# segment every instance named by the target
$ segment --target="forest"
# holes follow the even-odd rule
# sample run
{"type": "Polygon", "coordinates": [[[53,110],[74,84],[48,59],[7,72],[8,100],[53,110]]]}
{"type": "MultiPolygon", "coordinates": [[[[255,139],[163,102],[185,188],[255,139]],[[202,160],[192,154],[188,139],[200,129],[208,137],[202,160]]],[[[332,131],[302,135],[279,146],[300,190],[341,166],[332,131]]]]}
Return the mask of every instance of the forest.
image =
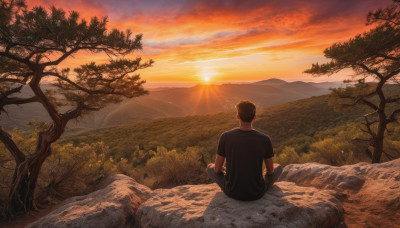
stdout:
{"type": "MultiPolygon", "coordinates": [[[[97,183],[110,173],[123,173],[152,188],[167,188],[184,184],[210,183],[204,171],[206,164],[214,161],[219,137],[222,132],[237,127],[238,123],[234,111],[214,114],[146,120],[118,126],[66,134],[52,147],[52,155],[46,160],[39,176],[37,198],[39,205],[57,202],[67,197],[90,192],[97,183]]],[[[254,127],[270,136],[274,145],[275,162],[285,165],[296,163],[316,162],[338,166],[362,161],[371,162],[365,150],[369,146],[359,139],[367,136],[360,130],[363,113],[367,110],[359,107],[335,112],[335,99],[328,95],[324,95],[286,103],[280,105],[261,107],[257,112],[258,119],[254,122],[254,127]]],[[[14,129],[12,133],[20,147],[29,151],[34,147],[37,133],[47,124],[33,121],[29,123],[31,130],[25,131],[14,129]]],[[[14,164],[12,159],[3,145],[0,152],[1,199],[6,199],[14,164]]],[[[400,123],[389,125],[388,134],[385,140],[385,155],[383,161],[400,157],[400,123]]]]}

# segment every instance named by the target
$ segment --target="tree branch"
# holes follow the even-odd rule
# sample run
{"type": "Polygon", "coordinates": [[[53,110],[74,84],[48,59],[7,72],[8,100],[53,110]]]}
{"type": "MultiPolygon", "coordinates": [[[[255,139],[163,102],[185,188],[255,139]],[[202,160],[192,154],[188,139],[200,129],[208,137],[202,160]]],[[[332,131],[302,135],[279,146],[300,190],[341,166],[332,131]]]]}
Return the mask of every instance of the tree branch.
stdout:
{"type": "Polygon", "coordinates": [[[371,109],[376,110],[378,109],[378,106],[367,100],[363,98],[355,98],[350,96],[348,97],[340,97],[343,98],[354,99],[354,102],[350,104],[339,104],[342,106],[348,106],[346,107],[354,106],[360,103],[362,103],[370,107],[371,109]]]}
{"type": "Polygon", "coordinates": [[[0,125],[0,140],[1,140],[12,155],[14,158],[17,164],[19,164],[24,161],[26,157],[20,150],[13,140],[12,141],[11,135],[9,135],[0,125]]]}
{"type": "Polygon", "coordinates": [[[376,134],[372,131],[371,126],[372,124],[373,126],[373,124],[378,122],[379,121],[375,120],[371,122],[368,119],[368,115],[369,114],[365,115],[364,116],[366,122],[367,123],[363,125],[365,125],[367,129],[367,133],[369,133],[372,137],[373,140],[376,136],[376,134]]]}
{"type": "Polygon", "coordinates": [[[388,60],[399,61],[400,59],[400,57],[395,57],[387,55],[381,54],[377,54],[377,57],[381,57],[388,60]]]}
{"type": "Polygon", "coordinates": [[[82,113],[82,111],[87,110],[99,110],[96,108],[92,108],[86,105],[82,102],[78,102],[78,104],[76,108],[72,110],[68,111],[60,116],[64,124],[67,124],[68,121],[72,119],[78,118],[82,113]]]}
{"type": "Polygon", "coordinates": [[[21,63],[25,64],[29,67],[32,67],[33,66],[31,62],[22,58],[15,56],[7,52],[0,52],[0,56],[6,57],[7,58],[12,59],[21,63]]]}
{"type": "Polygon", "coordinates": [[[4,77],[0,78],[0,83],[6,82],[17,83],[23,84],[23,80],[18,79],[14,78],[2,78],[4,77]]]}
{"type": "Polygon", "coordinates": [[[71,80],[67,78],[62,76],[59,74],[55,72],[45,72],[44,75],[47,76],[54,76],[58,78],[63,81],[67,82],[68,83],[77,89],[78,89],[92,95],[99,94],[106,94],[119,95],[130,98],[131,97],[125,96],[127,95],[121,92],[109,91],[111,92],[106,92],[103,90],[94,90],[88,89],[79,85],[71,80]]]}
{"type": "Polygon", "coordinates": [[[395,76],[400,73],[400,68],[398,69],[394,71],[393,71],[385,77],[386,79],[387,80],[393,77],[394,76],[395,76]]]}
{"type": "Polygon", "coordinates": [[[393,103],[400,102],[400,97],[396,97],[396,98],[389,97],[386,101],[388,103],[393,103]]]}
{"type": "Polygon", "coordinates": [[[366,105],[370,107],[375,110],[379,109],[378,108],[378,106],[377,106],[371,102],[363,98],[361,98],[360,101],[361,102],[366,105]]]}
{"type": "Polygon", "coordinates": [[[4,106],[9,105],[18,105],[30,103],[37,102],[39,102],[38,98],[35,96],[28,98],[19,98],[15,97],[5,98],[4,99],[0,101],[0,111],[4,106]]]}
{"type": "Polygon", "coordinates": [[[53,104],[50,101],[46,96],[41,89],[39,85],[40,80],[42,75],[35,75],[29,83],[29,85],[40,103],[41,103],[46,110],[56,126],[61,127],[62,125],[61,121],[60,116],[53,104]]]}
{"type": "Polygon", "coordinates": [[[3,99],[4,99],[13,94],[16,93],[20,92],[23,86],[20,86],[13,88],[6,91],[2,94],[0,94],[0,100],[3,99]]]}
{"type": "Polygon", "coordinates": [[[43,64],[43,66],[59,65],[58,64],[60,63],[75,52],[79,50],[81,48],[75,47],[73,48],[72,48],[68,51],[63,54],[62,56],[57,59],[58,60],[48,62],[43,64]]]}
{"type": "Polygon", "coordinates": [[[394,110],[389,116],[386,121],[388,122],[386,123],[394,122],[398,120],[397,115],[398,114],[400,113],[400,109],[396,109],[398,110],[394,110]]]}
{"type": "Polygon", "coordinates": [[[34,48],[39,49],[34,51],[32,49],[31,53],[24,58],[25,60],[29,60],[35,55],[45,53],[49,51],[53,51],[64,52],[66,51],[60,48],[52,48],[38,47],[34,46],[34,48]]]}
{"type": "Polygon", "coordinates": [[[384,77],[381,73],[379,73],[377,69],[371,69],[364,64],[365,63],[358,63],[360,64],[356,64],[368,72],[376,75],[381,79],[385,78],[384,77]]]}

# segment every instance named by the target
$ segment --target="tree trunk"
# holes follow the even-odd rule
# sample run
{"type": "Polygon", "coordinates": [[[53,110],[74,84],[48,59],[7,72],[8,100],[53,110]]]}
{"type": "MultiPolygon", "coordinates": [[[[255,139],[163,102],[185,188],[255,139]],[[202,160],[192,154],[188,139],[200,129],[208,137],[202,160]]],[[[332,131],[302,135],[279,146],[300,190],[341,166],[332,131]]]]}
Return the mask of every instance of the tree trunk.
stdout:
{"type": "Polygon", "coordinates": [[[50,145],[43,145],[43,143],[41,148],[38,148],[37,152],[26,158],[23,162],[16,166],[16,170],[15,171],[11,189],[9,195],[9,203],[11,216],[12,215],[20,214],[32,209],[35,207],[34,202],[34,197],[35,189],[40,170],[42,165],[45,160],[50,154],[50,145]]]}
{"type": "Polygon", "coordinates": [[[386,117],[385,111],[386,101],[383,94],[382,87],[383,86],[378,86],[377,92],[380,97],[380,102],[379,107],[377,111],[378,115],[378,125],[376,134],[375,141],[374,151],[372,157],[372,163],[380,163],[383,150],[384,136],[386,129],[387,122],[386,117]]]}
{"type": "Polygon", "coordinates": [[[382,154],[383,152],[383,147],[384,135],[386,128],[386,123],[381,123],[381,121],[379,121],[376,138],[375,139],[375,145],[373,154],[372,159],[372,163],[380,163],[382,154]]]}

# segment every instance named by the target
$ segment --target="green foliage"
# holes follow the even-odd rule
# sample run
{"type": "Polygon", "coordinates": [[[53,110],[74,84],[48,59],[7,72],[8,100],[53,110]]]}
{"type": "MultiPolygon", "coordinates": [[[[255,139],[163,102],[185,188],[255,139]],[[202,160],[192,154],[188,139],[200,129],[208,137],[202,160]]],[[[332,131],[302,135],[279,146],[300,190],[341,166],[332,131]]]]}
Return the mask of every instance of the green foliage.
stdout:
{"type": "Polygon", "coordinates": [[[345,42],[335,43],[325,50],[324,55],[331,61],[323,64],[316,63],[304,72],[318,76],[336,73],[344,69],[351,69],[356,73],[351,77],[359,83],[353,87],[333,90],[333,94],[338,98],[342,99],[340,106],[345,107],[362,104],[372,109],[365,116],[366,127],[371,139],[370,144],[373,148],[373,152],[368,152],[371,156],[372,163],[379,163],[384,152],[384,138],[386,128],[389,124],[397,121],[400,110],[398,105],[400,102],[400,96],[397,92],[396,96],[385,96],[384,85],[390,82],[398,82],[400,70],[400,23],[400,3],[396,0],[392,5],[369,13],[367,17],[367,24],[377,24],[376,27],[345,42]],[[369,77],[377,81],[377,83],[365,83],[365,79],[369,77]],[[374,131],[371,130],[371,126],[377,122],[378,128],[374,131]],[[371,101],[371,98],[376,98],[376,102],[371,101]],[[387,111],[389,105],[392,111],[387,111]],[[374,118],[372,121],[370,117],[374,118]]]}
{"type": "Polygon", "coordinates": [[[311,153],[313,153],[314,157],[317,162],[334,165],[346,164],[347,162],[352,163],[353,161],[353,154],[351,146],[347,142],[343,141],[336,140],[336,138],[327,138],[323,140],[313,143],[311,147],[311,153]]]}
{"type": "Polygon", "coordinates": [[[146,168],[148,173],[150,177],[154,181],[153,188],[162,187],[168,187],[180,185],[185,184],[195,183],[199,183],[199,179],[206,180],[205,168],[202,164],[200,158],[200,152],[198,148],[190,147],[186,149],[183,153],[179,153],[175,150],[170,150],[169,152],[166,148],[160,147],[157,150],[156,155],[147,161],[146,168]]]}
{"type": "MultiPolygon", "coordinates": [[[[43,165],[39,178],[36,195],[40,203],[53,203],[69,196],[83,194],[92,190],[99,180],[111,173],[117,172],[131,176],[137,181],[153,188],[172,187],[177,185],[206,183],[210,182],[204,170],[207,163],[214,161],[219,134],[237,125],[233,111],[211,115],[197,116],[140,121],[133,124],[70,135],[52,146],[52,154],[43,165]]],[[[357,117],[362,110],[349,109],[342,113],[335,113],[332,107],[328,105],[329,96],[310,98],[272,107],[260,108],[259,118],[255,124],[256,128],[272,136],[276,154],[275,161],[283,166],[294,163],[317,162],[333,165],[343,165],[369,160],[366,150],[368,146],[363,140],[366,134],[358,130],[362,127],[357,122],[357,117]]],[[[15,163],[4,148],[0,148],[0,171],[1,189],[0,200],[6,198],[15,163]]],[[[21,148],[27,151],[34,151],[37,133],[48,126],[39,122],[30,122],[32,129],[29,133],[15,129],[12,133],[21,148]]],[[[388,135],[385,141],[385,150],[391,157],[384,156],[384,161],[400,157],[400,124],[396,123],[388,128],[388,135]]]]}
{"type": "MultiPolygon", "coordinates": [[[[361,124],[353,123],[350,122],[343,125],[318,132],[314,135],[313,140],[309,141],[310,144],[308,152],[298,153],[294,147],[285,146],[282,151],[279,151],[275,157],[275,162],[276,162],[284,166],[290,164],[310,162],[315,162],[337,166],[358,163],[356,162],[368,161],[370,158],[366,150],[369,146],[365,139],[369,137],[367,134],[358,130],[362,127],[361,124]]],[[[391,160],[396,158],[400,158],[400,141],[398,140],[400,137],[400,124],[396,124],[388,130],[391,132],[390,136],[386,137],[384,150],[386,156],[381,160],[386,161],[391,160]]]]}
{"type": "Polygon", "coordinates": [[[377,77],[377,72],[383,75],[387,75],[390,74],[400,66],[398,61],[392,59],[390,58],[398,59],[398,50],[400,49],[400,45],[398,41],[400,38],[399,28],[384,23],[369,31],[355,37],[346,42],[336,43],[324,51],[325,57],[332,59],[331,62],[322,64],[313,64],[311,68],[306,70],[305,73],[320,75],[331,74],[336,73],[346,68],[352,68],[361,78],[367,76],[377,77]]]}
{"type": "Polygon", "coordinates": [[[292,164],[301,163],[301,158],[297,153],[293,147],[289,147],[287,146],[283,148],[283,149],[279,154],[275,156],[274,162],[275,162],[283,166],[285,166],[289,164],[292,164]]]}
{"type": "Polygon", "coordinates": [[[342,87],[333,89],[332,90],[331,96],[330,103],[331,104],[335,106],[335,110],[341,111],[347,109],[345,108],[350,108],[357,104],[363,104],[361,99],[357,100],[357,98],[366,96],[367,94],[371,94],[370,98],[371,97],[373,96],[376,88],[376,83],[360,83],[353,86],[342,87]]]}
{"type": "MultiPolygon", "coordinates": [[[[83,142],[88,143],[102,141],[111,148],[109,154],[113,159],[118,161],[126,159],[126,164],[133,166],[134,172],[129,174],[142,183],[152,187],[167,187],[188,181],[187,177],[176,170],[182,170],[184,166],[175,163],[187,153],[187,148],[194,147],[198,148],[197,160],[203,156],[206,163],[214,161],[219,136],[222,132],[238,126],[234,111],[210,115],[182,117],[176,118],[169,118],[135,122],[131,124],[82,132],[64,137],[60,143],[71,143],[78,145],[83,142]],[[167,168],[169,164],[175,164],[171,170],[167,168]]],[[[366,110],[353,108],[341,113],[334,112],[333,107],[329,105],[330,96],[321,96],[287,103],[270,107],[265,107],[258,110],[258,118],[254,124],[255,128],[271,136],[276,156],[276,161],[283,165],[313,161],[336,165],[347,164],[348,162],[365,161],[366,153],[358,148],[363,143],[352,139],[361,136],[361,132],[357,132],[360,126],[355,124],[366,110]],[[343,144],[338,147],[337,153],[345,152],[345,156],[338,157],[336,162],[334,155],[334,147],[328,151],[333,155],[324,155],[323,147],[329,144],[322,140],[327,140],[332,143],[343,144]],[[349,144],[347,149],[344,144],[349,144]]],[[[188,168],[188,173],[196,173],[193,171],[188,168]]],[[[206,183],[206,178],[199,180],[206,183]]]]}
{"type": "MultiPolygon", "coordinates": [[[[79,14],[74,11],[67,13],[62,9],[51,7],[48,11],[42,7],[27,8],[24,0],[0,0],[0,115],[3,115],[8,105],[25,105],[37,102],[52,121],[36,133],[37,145],[31,144],[29,148],[23,148],[27,142],[19,143],[18,138],[14,138],[0,126],[0,139],[14,158],[18,171],[12,181],[9,197],[9,215],[13,215],[26,212],[34,208],[34,191],[37,184],[38,176],[43,163],[50,156],[51,145],[59,139],[64,132],[68,122],[90,112],[103,108],[109,104],[121,102],[123,97],[131,98],[143,95],[148,92],[142,87],[144,82],[135,71],[152,66],[153,60],[143,63],[140,58],[132,59],[124,58],[129,54],[142,49],[141,34],[132,37],[132,31],[107,30],[107,17],[101,18],[93,17],[89,23],[85,20],[79,18],[79,14]],[[76,68],[70,74],[70,69],[60,67],[61,63],[81,51],[89,53],[102,53],[108,55],[109,61],[103,64],[89,63],[76,68]],[[31,89],[29,96],[21,95],[22,89],[31,89]],[[43,90],[44,78],[50,86],[43,90]]],[[[60,183],[78,183],[79,177],[91,186],[93,182],[93,174],[88,170],[95,170],[99,171],[100,167],[84,164],[85,160],[97,164],[94,160],[105,162],[110,156],[97,157],[96,149],[81,145],[83,152],[79,149],[75,152],[71,146],[61,147],[59,152],[60,160],[64,164],[50,169],[52,173],[51,177],[55,177],[59,174],[64,176],[57,179],[51,179],[47,187],[58,194],[63,191],[60,183]],[[80,163],[74,162],[79,156],[83,159],[80,163]],[[69,151],[70,157],[61,151],[69,151]],[[82,170],[83,174],[77,171],[82,170]]],[[[86,186],[69,186],[85,191],[86,186]]]]}
{"type": "MultiPolygon", "coordinates": [[[[140,121],[130,124],[113,127],[105,128],[68,135],[61,139],[61,143],[70,142],[78,146],[81,142],[90,143],[102,141],[110,147],[111,155],[117,159],[124,157],[136,165],[144,164],[140,161],[135,157],[144,157],[136,155],[142,149],[144,154],[157,150],[157,146],[161,146],[171,150],[175,149],[179,152],[183,151],[188,147],[200,147],[204,149],[204,156],[207,161],[213,161],[219,137],[219,135],[223,132],[238,126],[234,111],[208,115],[158,119],[146,121],[140,121]]],[[[328,105],[329,96],[320,96],[269,107],[260,108],[257,114],[258,118],[254,124],[255,128],[264,132],[270,136],[278,154],[285,146],[291,146],[295,148],[297,152],[302,153],[307,152],[315,134],[326,129],[333,128],[344,123],[358,120],[363,112],[363,109],[355,109],[342,113],[338,113],[334,112],[332,107],[328,105]]]]}
{"type": "MultiPolygon", "coordinates": [[[[125,173],[127,166],[132,170],[132,164],[126,165],[126,160],[115,161],[109,154],[109,148],[101,142],[90,144],[83,143],[78,146],[74,146],[71,144],[65,144],[61,145],[56,143],[52,145],[52,153],[43,164],[38,180],[38,185],[35,193],[38,204],[56,203],[70,196],[85,194],[93,190],[97,183],[107,176],[112,173],[125,173]]],[[[11,182],[14,173],[15,165],[15,161],[7,150],[4,145],[0,145],[0,219],[5,217],[6,206],[11,182]]],[[[22,149],[33,152],[36,145],[37,130],[43,127],[41,123],[32,122],[33,130],[29,132],[26,132],[16,129],[12,131],[12,136],[22,149]]],[[[132,172],[126,174],[134,176],[132,172]]]]}
{"type": "Polygon", "coordinates": [[[69,69],[63,69],[62,74],[54,73],[57,83],[54,83],[64,97],[64,103],[74,106],[77,101],[84,103],[88,106],[86,111],[90,111],[100,109],[111,103],[116,103],[121,102],[123,96],[128,98],[137,97],[148,93],[142,86],[146,81],[141,80],[139,75],[132,73],[139,69],[143,69],[152,65],[153,61],[142,63],[141,57],[134,60],[121,59],[117,60],[112,60],[108,63],[102,64],[97,64],[93,62],[74,69],[75,74],[72,76],[77,79],[73,81],[68,78],[71,78],[69,69]]]}
{"type": "Polygon", "coordinates": [[[24,52],[32,51],[41,53],[44,57],[48,57],[64,48],[74,47],[77,43],[81,43],[88,51],[92,47],[98,47],[97,52],[105,51],[112,55],[120,54],[125,55],[130,53],[134,50],[142,48],[140,41],[143,36],[137,35],[134,39],[130,39],[132,35],[131,31],[123,32],[115,29],[109,32],[106,27],[107,21],[105,17],[100,19],[96,17],[92,18],[89,23],[85,20],[79,18],[79,14],[73,10],[68,16],[64,10],[53,7],[48,11],[41,7],[35,7],[31,10],[27,10],[23,1],[2,0],[0,3],[0,15],[2,15],[0,23],[1,27],[7,32],[1,38],[3,42],[10,41],[6,39],[11,39],[24,52]],[[19,6],[14,3],[23,2],[19,6]]]}
{"type": "Polygon", "coordinates": [[[91,191],[98,182],[111,173],[117,171],[115,165],[117,163],[110,158],[106,158],[108,151],[108,147],[101,142],[89,145],[87,144],[83,144],[78,147],[75,147],[71,144],[58,145],[58,144],[53,145],[52,150],[52,155],[47,159],[43,165],[38,182],[38,194],[37,201],[40,203],[50,203],[56,200],[61,200],[74,195],[82,195],[91,191]]]}
{"type": "MultiPolygon", "coordinates": [[[[129,156],[130,154],[129,152],[126,157],[127,157],[128,161],[131,161],[134,166],[143,165],[147,162],[148,159],[155,155],[155,152],[151,150],[147,151],[141,150],[139,146],[135,146],[134,150],[131,154],[131,156],[129,156]]],[[[155,143],[151,143],[150,141],[150,145],[151,147],[156,146],[155,143]]],[[[120,159],[125,159],[123,158],[122,158],[120,159]]],[[[158,151],[158,148],[157,149],[158,151]]]]}

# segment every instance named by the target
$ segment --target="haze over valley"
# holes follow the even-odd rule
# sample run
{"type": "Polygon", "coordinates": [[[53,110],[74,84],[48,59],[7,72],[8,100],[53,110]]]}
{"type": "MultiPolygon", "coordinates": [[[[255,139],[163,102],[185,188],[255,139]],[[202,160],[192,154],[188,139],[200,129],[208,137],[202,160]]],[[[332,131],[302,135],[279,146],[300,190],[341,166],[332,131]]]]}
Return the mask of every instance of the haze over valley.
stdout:
{"type": "MultiPolygon", "coordinates": [[[[253,101],[260,107],[274,105],[305,98],[327,94],[330,92],[329,88],[339,87],[341,83],[335,82],[326,82],[318,83],[297,81],[293,82],[289,82],[279,79],[274,78],[252,83],[243,84],[199,85],[183,88],[170,88],[150,89],[148,95],[125,100],[121,103],[111,105],[99,111],[84,116],[76,121],[69,122],[69,129],[76,129],[95,128],[129,123],[133,121],[151,119],[156,118],[208,114],[226,111],[234,110],[234,106],[238,101],[247,99],[253,101]]],[[[41,105],[33,103],[23,106],[11,106],[8,110],[9,115],[2,116],[5,128],[11,128],[17,126],[22,129],[28,129],[26,123],[32,119],[44,121],[49,121],[49,118],[41,105]]],[[[29,95],[29,90],[25,90],[25,96],[29,95]]]]}

